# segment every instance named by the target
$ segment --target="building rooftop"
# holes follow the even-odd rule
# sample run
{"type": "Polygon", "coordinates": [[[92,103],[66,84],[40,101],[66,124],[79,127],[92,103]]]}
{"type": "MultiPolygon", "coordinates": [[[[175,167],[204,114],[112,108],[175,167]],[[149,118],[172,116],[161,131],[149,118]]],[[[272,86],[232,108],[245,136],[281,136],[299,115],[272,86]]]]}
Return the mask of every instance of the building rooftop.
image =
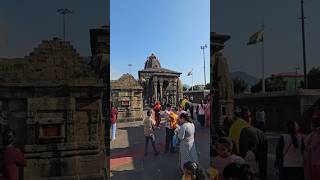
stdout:
{"type": "Polygon", "coordinates": [[[305,76],[301,73],[291,72],[282,72],[280,73],[276,73],[272,74],[272,76],[277,77],[301,77],[305,76]]]}
{"type": "Polygon", "coordinates": [[[123,89],[127,90],[132,89],[142,90],[143,89],[142,87],[137,80],[136,81],[132,75],[127,73],[128,74],[123,74],[118,80],[112,81],[111,82],[111,89],[123,89]]]}
{"type": "Polygon", "coordinates": [[[144,69],[139,71],[140,72],[141,72],[158,73],[156,72],[160,73],[165,73],[178,75],[182,74],[182,73],[171,70],[164,68],[162,68],[159,60],[156,56],[152,53],[148,58],[145,63],[144,69]]]}

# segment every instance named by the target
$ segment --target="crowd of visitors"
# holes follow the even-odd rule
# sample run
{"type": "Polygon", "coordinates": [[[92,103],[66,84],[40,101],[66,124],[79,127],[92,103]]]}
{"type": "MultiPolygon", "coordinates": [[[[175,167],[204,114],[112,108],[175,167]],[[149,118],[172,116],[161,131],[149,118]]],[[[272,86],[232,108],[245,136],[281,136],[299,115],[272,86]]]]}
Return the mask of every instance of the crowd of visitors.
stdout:
{"type": "MultiPolygon", "coordinates": [[[[217,135],[215,142],[214,154],[215,156],[212,164],[211,173],[211,179],[228,180],[264,180],[268,179],[267,175],[268,143],[265,132],[265,115],[263,107],[259,107],[256,116],[256,127],[251,125],[251,112],[246,108],[241,108],[235,111],[235,118],[225,123],[223,130],[218,128],[217,135]]],[[[314,109],[311,119],[313,127],[311,133],[308,135],[302,133],[298,123],[295,121],[288,121],[286,124],[286,131],[280,135],[279,140],[275,148],[276,155],[274,165],[279,180],[320,180],[320,109],[314,109]]]]}

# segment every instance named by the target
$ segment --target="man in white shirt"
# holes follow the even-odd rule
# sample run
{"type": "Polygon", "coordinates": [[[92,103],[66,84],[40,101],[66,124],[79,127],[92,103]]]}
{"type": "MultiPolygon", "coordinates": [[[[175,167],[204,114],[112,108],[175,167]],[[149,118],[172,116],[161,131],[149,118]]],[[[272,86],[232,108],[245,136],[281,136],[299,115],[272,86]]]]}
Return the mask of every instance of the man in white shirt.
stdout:
{"type": "Polygon", "coordinates": [[[263,131],[264,133],[265,131],[265,126],[266,120],[264,108],[262,106],[257,110],[256,115],[256,128],[257,128],[263,131]]]}

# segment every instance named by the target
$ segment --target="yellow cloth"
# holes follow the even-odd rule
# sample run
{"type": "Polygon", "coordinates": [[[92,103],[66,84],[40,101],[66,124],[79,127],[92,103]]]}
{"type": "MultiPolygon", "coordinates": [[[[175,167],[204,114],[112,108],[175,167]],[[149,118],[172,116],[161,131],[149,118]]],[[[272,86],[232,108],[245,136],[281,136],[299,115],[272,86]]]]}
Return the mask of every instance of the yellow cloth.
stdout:
{"type": "Polygon", "coordinates": [[[177,125],[178,115],[173,112],[170,112],[169,115],[170,121],[170,125],[172,129],[175,129],[177,125]]]}
{"type": "Polygon", "coordinates": [[[250,127],[250,124],[244,120],[239,118],[238,117],[232,125],[231,125],[229,133],[229,138],[235,142],[237,151],[239,154],[239,145],[240,135],[243,128],[250,127]]]}
{"type": "Polygon", "coordinates": [[[182,106],[185,111],[185,106],[188,101],[187,99],[183,99],[181,103],[182,106]]]}
{"type": "Polygon", "coordinates": [[[218,176],[218,172],[215,168],[211,167],[207,170],[207,172],[209,176],[209,180],[218,180],[219,179],[218,176]]]}

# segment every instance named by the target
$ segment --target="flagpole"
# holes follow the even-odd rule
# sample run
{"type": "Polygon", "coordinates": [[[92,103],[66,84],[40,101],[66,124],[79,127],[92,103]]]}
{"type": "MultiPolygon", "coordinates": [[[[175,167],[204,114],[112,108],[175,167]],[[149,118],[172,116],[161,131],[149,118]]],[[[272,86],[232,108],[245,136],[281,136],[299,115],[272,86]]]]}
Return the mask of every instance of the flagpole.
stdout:
{"type": "Polygon", "coordinates": [[[192,76],[192,92],[193,90],[193,69],[191,70],[192,74],[191,73],[192,76]]]}
{"type": "MultiPolygon", "coordinates": [[[[264,70],[265,72],[264,61],[265,61],[264,54],[264,36],[263,34],[263,39],[261,43],[261,47],[262,63],[262,92],[265,93],[265,74],[264,70]]],[[[264,34],[264,26],[265,28],[264,23],[263,21],[262,26],[262,30],[264,34]]]]}
{"type": "Polygon", "coordinates": [[[305,36],[305,26],[304,21],[306,17],[304,15],[304,0],[302,0],[300,1],[301,5],[300,3],[301,9],[301,18],[300,16],[301,21],[302,39],[303,60],[303,64],[304,80],[304,89],[308,89],[308,83],[307,72],[306,57],[306,53],[305,36]]]}

